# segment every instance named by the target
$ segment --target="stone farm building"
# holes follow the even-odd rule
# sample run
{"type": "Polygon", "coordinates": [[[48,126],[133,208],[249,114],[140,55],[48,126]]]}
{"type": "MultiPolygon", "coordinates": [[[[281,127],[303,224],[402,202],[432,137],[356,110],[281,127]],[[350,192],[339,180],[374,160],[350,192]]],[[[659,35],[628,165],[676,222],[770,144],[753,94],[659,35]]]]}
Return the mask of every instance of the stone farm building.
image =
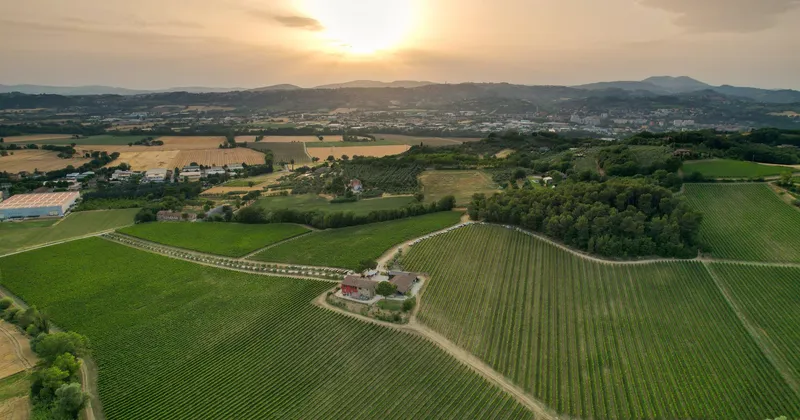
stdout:
{"type": "Polygon", "coordinates": [[[342,294],[353,298],[370,299],[376,295],[376,288],[379,282],[370,278],[357,275],[347,275],[341,285],[342,294]]]}

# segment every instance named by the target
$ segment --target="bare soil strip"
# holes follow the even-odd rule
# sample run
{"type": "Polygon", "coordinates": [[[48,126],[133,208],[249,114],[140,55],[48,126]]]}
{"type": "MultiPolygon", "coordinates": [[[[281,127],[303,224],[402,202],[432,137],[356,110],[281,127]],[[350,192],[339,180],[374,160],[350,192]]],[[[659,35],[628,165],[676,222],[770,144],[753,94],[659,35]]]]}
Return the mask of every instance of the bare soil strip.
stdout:
{"type": "Polygon", "coordinates": [[[773,365],[793,391],[800,397],[800,380],[793,375],[790,363],[776,350],[776,347],[770,338],[766,335],[761,333],[758,327],[752,323],[742,310],[725,283],[717,275],[709,262],[705,261],[703,263],[706,269],[727,302],[760,349],[767,358],[773,365]]]}

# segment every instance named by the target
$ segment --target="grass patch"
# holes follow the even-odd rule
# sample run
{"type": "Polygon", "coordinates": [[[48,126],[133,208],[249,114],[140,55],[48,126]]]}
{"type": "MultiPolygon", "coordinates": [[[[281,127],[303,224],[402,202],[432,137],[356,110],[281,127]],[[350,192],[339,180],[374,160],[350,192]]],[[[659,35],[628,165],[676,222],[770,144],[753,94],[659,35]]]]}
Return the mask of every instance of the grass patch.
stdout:
{"type": "Polygon", "coordinates": [[[257,176],[248,178],[236,179],[226,182],[221,186],[228,187],[250,187],[250,182],[254,182],[254,186],[265,183],[276,183],[278,179],[288,174],[285,172],[274,172],[274,173],[257,176]]]}
{"type": "Polygon", "coordinates": [[[685,162],[683,168],[684,174],[689,174],[695,172],[701,173],[704,177],[711,178],[755,178],[773,176],[778,176],[785,172],[793,172],[797,170],[789,167],[762,165],[758,163],[744,161],[726,160],[721,159],[719,160],[693,161],[685,162]]]}
{"type": "Polygon", "coordinates": [[[0,401],[4,401],[9,399],[28,396],[30,392],[31,380],[31,374],[27,371],[23,371],[7,377],[0,379],[0,401]]]}
{"type": "Polygon", "coordinates": [[[716,184],[685,184],[685,196],[692,207],[704,214],[699,234],[700,241],[710,247],[712,256],[719,258],[753,261],[784,262],[800,262],[800,212],[784,202],[765,184],[740,184],[736,185],[716,184]]]}
{"type": "Polygon", "coordinates": [[[208,267],[136,250],[97,237],[0,259],[1,283],[29,303],[44,311],[60,326],[88,336],[99,371],[99,394],[106,418],[145,420],[155,419],[354,418],[406,419],[419,417],[460,419],[494,417],[528,419],[534,417],[509,396],[423,338],[368,324],[315,306],[310,302],[331,287],[330,283],[254,275],[208,267]],[[364,374],[366,366],[372,374],[364,374]]]}
{"type": "Polygon", "coordinates": [[[479,193],[483,193],[489,195],[499,190],[496,184],[492,181],[491,176],[482,171],[472,170],[461,170],[457,171],[425,171],[418,177],[423,186],[423,191],[426,201],[431,202],[437,201],[448,195],[455,195],[457,206],[465,206],[469,204],[474,194],[479,193]]]}
{"type": "Polygon", "coordinates": [[[368,214],[373,211],[390,210],[405,207],[417,201],[414,198],[405,196],[369,199],[360,200],[355,202],[331,204],[327,199],[311,194],[305,194],[303,195],[297,195],[266,197],[259,200],[255,205],[268,210],[274,210],[291,209],[301,211],[346,212],[352,212],[359,215],[363,215],[368,214]]]}
{"type": "Polygon", "coordinates": [[[250,258],[263,261],[294,264],[315,265],[356,269],[362,260],[375,260],[392,247],[403,242],[457,224],[461,217],[461,212],[441,212],[422,216],[359,226],[315,232],[297,240],[271,248],[250,258]]]}
{"type": "Polygon", "coordinates": [[[292,224],[248,225],[232,223],[196,223],[166,222],[158,223],[139,224],[122,229],[119,232],[143,239],[167,245],[206,253],[234,257],[240,257],[264,247],[311,231],[303,226],[292,224]]]}
{"type": "Polygon", "coordinates": [[[88,235],[94,233],[114,229],[133,224],[135,215],[139,209],[125,209],[121,210],[113,210],[72,213],[63,220],[53,226],[51,220],[45,221],[23,222],[26,228],[18,228],[16,223],[5,222],[0,224],[0,233],[2,233],[2,240],[0,240],[0,255],[20,249],[51,242],[88,235]],[[29,223],[40,224],[35,226],[27,226],[29,223]]]}

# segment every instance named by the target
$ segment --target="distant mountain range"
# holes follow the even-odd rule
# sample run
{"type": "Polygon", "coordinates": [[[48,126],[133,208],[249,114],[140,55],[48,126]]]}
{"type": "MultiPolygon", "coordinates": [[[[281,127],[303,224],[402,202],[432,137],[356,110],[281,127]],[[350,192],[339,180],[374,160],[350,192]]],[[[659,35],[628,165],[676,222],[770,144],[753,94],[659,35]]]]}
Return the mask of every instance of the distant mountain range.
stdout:
{"type": "Polygon", "coordinates": [[[745,98],[766,103],[793,103],[800,102],[800,91],[786,89],[780,90],[774,90],[746,87],[737,87],[728,85],[714,86],[686,76],[674,77],[664,76],[651,77],[641,81],[627,81],[603,82],[574,86],[575,89],[598,90],[619,89],[634,92],[647,92],[660,95],[672,95],[709,90],[729,96],[745,98]]]}
{"type": "Polygon", "coordinates": [[[158,90],[140,90],[103,86],[89,86],[67,87],[29,85],[0,85],[0,93],[18,92],[26,94],[53,94],[67,96],[94,95],[130,95],[185,92],[189,93],[268,92],[309,91],[315,89],[335,90],[344,89],[372,89],[389,88],[422,89],[433,92],[443,89],[450,93],[455,85],[459,87],[457,93],[462,100],[478,96],[490,96],[528,100],[534,99],[543,91],[559,91],[567,98],[580,97],[639,96],[670,96],[696,93],[711,92],[736,99],[776,104],[793,103],[800,103],[800,91],[786,89],[782,90],[773,90],[748,87],[737,87],[728,85],[714,86],[686,76],[677,77],[659,76],[639,81],[626,81],[602,82],[569,87],[563,86],[541,86],[513,85],[504,83],[447,85],[424,81],[403,81],[385,82],[366,80],[360,80],[337,84],[323,85],[308,89],[289,84],[282,84],[251,89],[238,88],[180,87],[158,90]]]}

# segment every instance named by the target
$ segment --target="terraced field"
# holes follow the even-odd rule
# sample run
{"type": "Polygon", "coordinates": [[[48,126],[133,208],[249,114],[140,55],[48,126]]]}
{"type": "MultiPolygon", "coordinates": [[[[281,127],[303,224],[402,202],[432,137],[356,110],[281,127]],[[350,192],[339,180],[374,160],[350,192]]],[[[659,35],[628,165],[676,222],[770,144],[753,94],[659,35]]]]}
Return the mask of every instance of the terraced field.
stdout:
{"type": "Polygon", "coordinates": [[[0,224],[0,255],[20,249],[86,235],[107,230],[114,229],[133,224],[135,215],[139,209],[124,209],[73,213],[62,220],[47,220],[17,223],[7,222],[0,224]]]}
{"type": "Polygon", "coordinates": [[[603,419],[711,418],[715,419],[793,417],[800,416],[800,400],[755,342],[724,298],[702,263],[688,262],[617,265],[592,262],[527,235],[497,226],[480,225],[459,229],[416,244],[403,261],[406,269],[430,272],[431,278],[421,300],[419,320],[463,347],[558,412],[577,417],[603,419]]]}
{"type": "Polygon", "coordinates": [[[375,260],[395,245],[450,226],[457,224],[461,217],[460,212],[441,212],[422,216],[364,225],[316,232],[285,244],[280,244],[250,258],[254,260],[303,265],[311,265],[357,269],[361,260],[375,260]]]}
{"type": "Polygon", "coordinates": [[[99,392],[106,418],[142,420],[168,418],[246,419],[265,418],[316,419],[496,418],[523,419],[534,417],[507,394],[494,387],[423,338],[352,319],[311,305],[311,301],[331,285],[327,283],[259,276],[206,267],[138,251],[97,238],[93,238],[0,259],[0,282],[20,297],[46,311],[57,325],[89,336],[99,371],[99,392]]]}
{"type": "Polygon", "coordinates": [[[762,267],[749,265],[713,263],[713,270],[731,292],[735,300],[745,313],[746,317],[771,341],[780,353],[790,364],[794,378],[800,378],[800,354],[797,350],[800,345],[800,269],[783,267],[762,267]]]}
{"type": "Polygon", "coordinates": [[[716,258],[750,261],[789,262],[800,262],[800,212],[784,202],[764,184],[685,184],[685,195],[692,207],[704,213],[700,231],[700,240],[711,248],[711,255],[716,258]]]}
{"type": "Polygon", "coordinates": [[[212,254],[234,257],[241,257],[259,249],[287,239],[307,233],[311,231],[303,226],[292,224],[248,225],[232,223],[179,223],[151,223],[134,225],[120,230],[121,233],[150,241],[181,248],[212,254]]]}

